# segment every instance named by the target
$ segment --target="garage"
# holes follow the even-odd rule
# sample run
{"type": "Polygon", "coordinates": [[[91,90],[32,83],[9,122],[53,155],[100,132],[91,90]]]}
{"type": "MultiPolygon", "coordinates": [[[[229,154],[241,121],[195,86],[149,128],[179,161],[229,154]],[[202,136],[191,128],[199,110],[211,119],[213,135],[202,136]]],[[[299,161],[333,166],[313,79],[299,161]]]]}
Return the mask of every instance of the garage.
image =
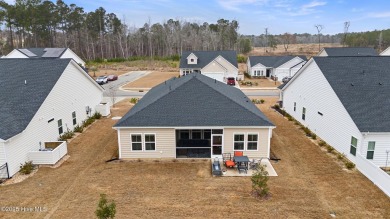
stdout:
{"type": "Polygon", "coordinates": [[[208,72],[206,73],[202,72],[202,74],[209,77],[217,80],[221,82],[224,82],[224,73],[222,72],[208,72]]]}

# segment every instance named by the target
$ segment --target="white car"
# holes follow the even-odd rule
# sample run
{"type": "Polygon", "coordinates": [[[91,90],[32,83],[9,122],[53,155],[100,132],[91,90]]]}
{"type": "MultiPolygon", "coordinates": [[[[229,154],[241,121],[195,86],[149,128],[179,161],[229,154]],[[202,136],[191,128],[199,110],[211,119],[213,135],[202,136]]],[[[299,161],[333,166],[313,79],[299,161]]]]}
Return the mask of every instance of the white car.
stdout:
{"type": "Polygon", "coordinates": [[[101,85],[104,84],[108,82],[108,80],[107,76],[99,76],[96,80],[97,83],[101,85]]]}

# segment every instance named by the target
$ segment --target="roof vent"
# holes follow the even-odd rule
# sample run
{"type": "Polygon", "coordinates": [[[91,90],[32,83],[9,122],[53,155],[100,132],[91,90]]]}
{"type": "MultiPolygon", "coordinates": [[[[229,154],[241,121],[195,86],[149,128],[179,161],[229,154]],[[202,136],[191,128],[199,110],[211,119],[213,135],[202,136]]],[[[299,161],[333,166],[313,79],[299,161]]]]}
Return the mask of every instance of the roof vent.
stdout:
{"type": "Polygon", "coordinates": [[[379,85],[383,85],[380,81],[379,84],[379,85]]]}
{"type": "Polygon", "coordinates": [[[351,82],[351,86],[354,86],[353,82],[352,84],[351,82]]]}
{"type": "Polygon", "coordinates": [[[25,80],[24,82],[25,86],[27,84],[27,80],[25,80]]]}

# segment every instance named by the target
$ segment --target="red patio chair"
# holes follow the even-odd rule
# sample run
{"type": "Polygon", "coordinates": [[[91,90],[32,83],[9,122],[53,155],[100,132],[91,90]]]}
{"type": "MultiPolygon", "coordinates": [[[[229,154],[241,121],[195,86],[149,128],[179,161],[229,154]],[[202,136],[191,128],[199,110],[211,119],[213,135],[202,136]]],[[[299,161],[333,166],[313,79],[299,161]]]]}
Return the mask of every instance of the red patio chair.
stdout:
{"type": "Polygon", "coordinates": [[[243,152],[241,151],[235,151],[234,154],[235,158],[237,156],[243,156],[243,152]]]}
{"type": "Polygon", "coordinates": [[[230,167],[231,168],[235,166],[235,164],[232,160],[231,155],[230,153],[223,153],[223,163],[224,163],[226,167],[230,167]]]}

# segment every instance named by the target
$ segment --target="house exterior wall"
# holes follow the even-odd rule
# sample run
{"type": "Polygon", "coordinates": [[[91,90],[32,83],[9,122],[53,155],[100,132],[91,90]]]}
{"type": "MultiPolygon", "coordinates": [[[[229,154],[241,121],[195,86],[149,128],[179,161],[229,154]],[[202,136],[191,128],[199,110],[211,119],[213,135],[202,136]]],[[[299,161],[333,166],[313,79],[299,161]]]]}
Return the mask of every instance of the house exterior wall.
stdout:
{"type": "Polygon", "coordinates": [[[119,128],[118,131],[118,138],[120,155],[118,156],[122,159],[147,158],[176,158],[176,147],[175,128],[147,128],[143,129],[139,128],[119,128]],[[142,134],[142,138],[144,138],[144,134],[155,134],[156,142],[156,151],[132,151],[131,146],[131,134],[142,134]]]}
{"type": "Polygon", "coordinates": [[[271,133],[270,128],[225,128],[224,131],[224,139],[223,152],[225,153],[229,153],[234,154],[234,134],[245,134],[245,140],[244,147],[245,147],[244,151],[244,155],[249,157],[250,158],[265,158],[265,157],[269,158],[270,144],[271,133]],[[259,135],[258,144],[258,150],[255,151],[246,149],[247,141],[247,134],[257,134],[259,135]]]}
{"type": "Polygon", "coordinates": [[[190,64],[197,64],[197,59],[198,59],[192,52],[187,58],[187,63],[190,64]],[[190,60],[193,59],[193,61],[190,60]]]}
{"type": "Polygon", "coordinates": [[[10,53],[3,57],[4,58],[30,58],[28,57],[16,49],[14,49],[14,50],[10,52],[10,53]]]}
{"type": "Polygon", "coordinates": [[[380,167],[385,167],[386,165],[386,159],[387,161],[387,166],[390,166],[390,133],[369,133],[365,134],[365,132],[363,135],[364,139],[362,145],[360,149],[360,154],[365,158],[367,158],[367,154],[368,144],[369,141],[374,141],[375,143],[374,158],[370,161],[372,162],[376,165],[380,167]],[[388,158],[386,151],[389,151],[388,158]]]}
{"type": "Polygon", "coordinates": [[[324,57],[328,56],[327,52],[326,52],[324,48],[317,56],[324,57]]]}
{"type": "Polygon", "coordinates": [[[237,78],[238,74],[238,68],[231,64],[231,63],[221,56],[220,56],[216,58],[216,61],[222,65],[223,67],[227,69],[226,75],[224,76],[229,77],[233,77],[237,78]]]}
{"type": "Polygon", "coordinates": [[[77,55],[71,50],[68,48],[61,56],[61,58],[71,58],[75,61],[77,62],[75,63],[81,64],[84,68],[85,66],[85,62],[77,55]]]}
{"type": "Polygon", "coordinates": [[[381,53],[379,54],[382,56],[390,56],[390,47],[389,47],[386,49],[381,53]]]}
{"type": "Polygon", "coordinates": [[[93,109],[101,102],[103,91],[85,72],[78,67],[76,63],[72,61],[67,67],[41,106],[24,131],[8,140],[5,144],[5,150],[11,176],[18,172],[20,164],[28,161],[28,151],[40,150],[40,141],[42,144],[42,148],[45,141],[56,141],[59,136],[58,125],[57,121],[62,118],[63,129],[64,133],[68,128],[72,131],[74,127],[72,121],[72,112],[76,112],[77,123],[80,124],[83,120],[87,118],[85,107],[89,106],[93,109]],[[53,121],[47,122],[53,118],[53,121]]]}
{"type": "MultiPolygon", "coordinates": [[[[252,67],[251,68],[250,72],[249,73],[251,76],[266,76],[266,72],[267,70],[266,66],[265,66],[261,64],[258,64],[252,67]],[[260,71],[260,75],[257,75],[256,72],[256,71],[260,71]]],[[[271,72],[272,74],[272,69],[269,69],[271,72]]]]}
{"type": "Polygon", "coordinates": [[[347,158],[354,162],[355,158],[350,152],[351,137],[354,137],[358,139],[357,151],[361,151],[362,135],[339,99],[315,62],[312,59],[299,73],[283,90],[283,108],[297,120],[316,134],[322,139],[332,146],[338,151],[345,154],[347,158]],[[304,121],[302,118],[303,106],[306,108],[306,117],[304,121]],[[294,111],[294,102],[296,102],[296,111],[294,111]]]}
{"type": "Polygon", "coordinates": [[[275,69],[274,74],[278,79],[278,81],[283,81],[281,80],[285,77],[292,77],[302,66],[305,62],[300,58],[298,57],[296,57],[294,58],[280,66],[275,69]],[[297,65],[299,66],[292,69],[293,65],[294,66],[297,65]],[[299,65],[298,64],[300,63],[303,63],[299,65]]]}
{"type": "Polygon", "coordinates": [[[6,159],[5,155],[4,144],[3,142],[0,142],[0,166],[4,164],[5,162],[6,164],[6,159]]]}

